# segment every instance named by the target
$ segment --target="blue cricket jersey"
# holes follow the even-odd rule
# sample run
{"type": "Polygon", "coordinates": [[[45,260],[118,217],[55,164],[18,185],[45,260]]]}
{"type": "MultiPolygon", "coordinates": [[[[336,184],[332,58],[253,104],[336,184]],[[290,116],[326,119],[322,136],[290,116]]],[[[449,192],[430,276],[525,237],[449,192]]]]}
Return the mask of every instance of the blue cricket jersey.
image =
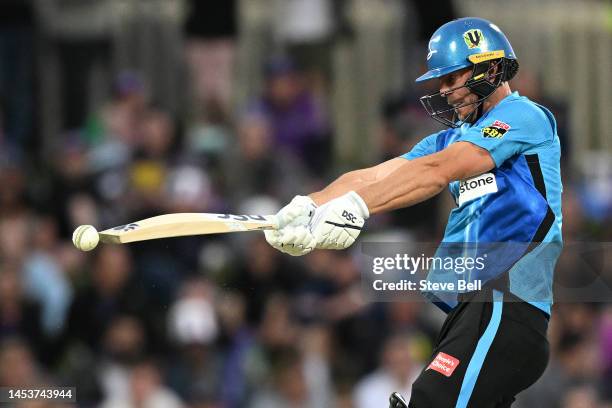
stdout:
{"type": "MultiPolygon", "coordinates": [[[[470,269],[468,279],[485,283],[504,277],[506,284],[506,290],[550,314],[554,266],[562,247],[562,233],[560,157],[560,144],[553,115],[549,110],[514,92],[487,112],[475,124],[465,124],[458,128],[444,130],[426,137],[402,157],[410,160],[437,152],[458,141],[469,142],[487,150],[497,166],[487,173],[465,180],[450,182],[449,189],[457,205],[450,214],[442,243],[462,243],[481,244],[508,243],[483,270],[470,269]]],[[[457,304],[457,294],[425,293],[442,309],[448,311],[457,304]]],[[[446,272],[451,279],[457,279],[455,271],[432,271],[428,274],[434,280],[443,280],[446,272]]],[[[448,256],[450,252],[441,245],[436,256],[448,256]]]]}

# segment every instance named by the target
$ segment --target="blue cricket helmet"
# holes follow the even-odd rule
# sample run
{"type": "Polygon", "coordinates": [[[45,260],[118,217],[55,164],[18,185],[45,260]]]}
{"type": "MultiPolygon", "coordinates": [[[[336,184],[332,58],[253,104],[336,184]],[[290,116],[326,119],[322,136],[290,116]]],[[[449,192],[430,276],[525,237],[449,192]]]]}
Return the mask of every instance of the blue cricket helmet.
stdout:
{"type": "Polygon", "coordinates": [[[457,127],[465,123],[472,123],[482,116],[484,102],[500,86],[514,77],[518,70],[519,65],[513,50],[508,40],[501,30],[494,24],[484,19],[470,17],[454,20],[441,26],[432,36],[429,43],[429,51],[427,57],[428,71],[416,79],[416,83],[444,76],[458,70],[471,67],[472,71],[471,75],[465,83],[454,90],[465,87],[478,97],[477,101],[465,103],[459,106],[449,106],[445,93],[437,92],[421,97],[420,101],[427,112],[433,119],[449,127],[457,127]],[[472,104],[474,108],[470,114],[459,120],[457,109],[472,104]]]}
{"type": "MultiPolygon", "coordinates": [[[[511,45],[504,33],[493,23],[482,18],[468,17],[454,20],[443,25],[435,31],[430,40],[427,58],[428,71],[416,79],[416,83],[440,77],[460,69],[493,59],[502,58],[516,61],[516,57],[511,45]]],[[[513,70],[506,73],[504,80],[510,80],[517,70],[513,70]]]]}

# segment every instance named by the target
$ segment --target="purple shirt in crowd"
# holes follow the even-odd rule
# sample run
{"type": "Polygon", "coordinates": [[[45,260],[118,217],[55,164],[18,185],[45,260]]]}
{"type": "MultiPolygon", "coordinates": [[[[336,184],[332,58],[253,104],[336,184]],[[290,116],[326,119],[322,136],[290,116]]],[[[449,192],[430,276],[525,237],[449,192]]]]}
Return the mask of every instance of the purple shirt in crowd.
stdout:
{"type": "Polygon", "coordinates": [[[311,94],[303,91],[289,106],[281,107],[276,106],[267,98],[263,98],[255,103],[250,112],[261,114],[269,121],[273,135],[273,141],[275,146],[281,147],[303,158],[307,145],[320,140],[326,136],[328,131],[328,123],[323,108],[317,99],[311,94]]]}

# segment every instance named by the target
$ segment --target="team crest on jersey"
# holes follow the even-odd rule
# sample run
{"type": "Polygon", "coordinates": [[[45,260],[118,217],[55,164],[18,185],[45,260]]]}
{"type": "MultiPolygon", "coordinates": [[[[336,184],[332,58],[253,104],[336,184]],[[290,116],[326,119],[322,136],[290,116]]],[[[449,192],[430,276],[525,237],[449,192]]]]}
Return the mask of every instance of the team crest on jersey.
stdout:
{"type": "Polygon", "coordinates": [[[499,139],[503,137],[506,132],[511,128],[511,126],[499,120],[495,120],[492,124],[482,129],[483,137],[488,138],[495,138],[499,139]]]}
{"type": "Polygon", "coordinates": [[[481,44],[484,40],[484,35],[480,29],[471,29],[467,31],[463,34],[464,40],[469,49],[480,47],[481,44]]]}

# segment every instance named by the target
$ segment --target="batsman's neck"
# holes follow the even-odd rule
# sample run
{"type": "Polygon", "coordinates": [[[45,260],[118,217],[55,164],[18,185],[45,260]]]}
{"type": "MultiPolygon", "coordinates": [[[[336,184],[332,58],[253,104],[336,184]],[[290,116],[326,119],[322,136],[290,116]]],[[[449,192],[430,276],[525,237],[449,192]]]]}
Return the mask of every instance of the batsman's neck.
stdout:
{"type": "Polygon", "coordinates": [[[512,93],[508,82],[503,82],[485,101],[483,105],[483,111],[486,112],[488,111],[498,104],[499,102],[512,93]]]}

